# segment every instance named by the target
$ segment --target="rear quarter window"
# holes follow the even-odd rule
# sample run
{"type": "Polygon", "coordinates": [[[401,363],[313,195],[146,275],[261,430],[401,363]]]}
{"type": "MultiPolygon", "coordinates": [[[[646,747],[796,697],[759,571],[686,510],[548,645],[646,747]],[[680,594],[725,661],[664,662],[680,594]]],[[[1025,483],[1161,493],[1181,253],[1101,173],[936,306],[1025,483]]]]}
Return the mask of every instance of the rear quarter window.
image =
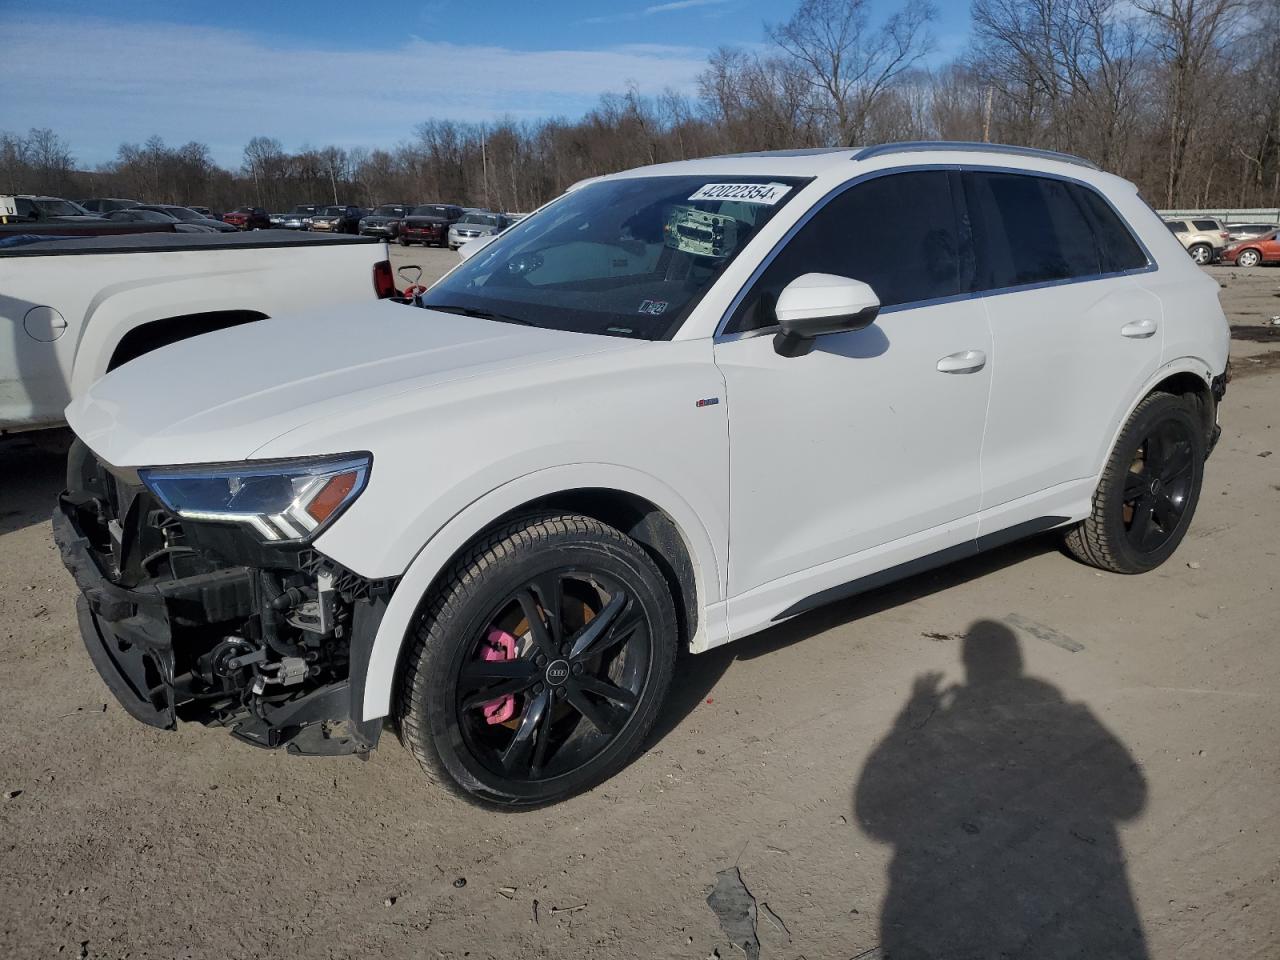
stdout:
{"type": "Polygon", "coordinates": [[[1096,237],[1102,271],[1108,273],[1142,268],[1148,265],[1147,256],[1129,228],[1107,201],[1095,191],[1084,186],[1070,185],[1072,195],[1084,210],[1091,222],[1096,237]]]}

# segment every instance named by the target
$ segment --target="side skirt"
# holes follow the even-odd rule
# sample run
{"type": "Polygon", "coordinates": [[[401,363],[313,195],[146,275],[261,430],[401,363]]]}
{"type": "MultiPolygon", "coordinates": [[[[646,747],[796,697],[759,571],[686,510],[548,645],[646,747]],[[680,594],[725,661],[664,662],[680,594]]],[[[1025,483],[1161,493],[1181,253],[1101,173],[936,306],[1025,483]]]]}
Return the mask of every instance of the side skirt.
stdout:
{"type": "Polygon", "coordinates": [[[1065,516],[1042,516],[935,552],[815,593],[795,603],[773,617],[773,622],[779,622],[836,601],[842,600],[921,573],[926,572],[1062,525],[1070,521],[1065,516]]]}

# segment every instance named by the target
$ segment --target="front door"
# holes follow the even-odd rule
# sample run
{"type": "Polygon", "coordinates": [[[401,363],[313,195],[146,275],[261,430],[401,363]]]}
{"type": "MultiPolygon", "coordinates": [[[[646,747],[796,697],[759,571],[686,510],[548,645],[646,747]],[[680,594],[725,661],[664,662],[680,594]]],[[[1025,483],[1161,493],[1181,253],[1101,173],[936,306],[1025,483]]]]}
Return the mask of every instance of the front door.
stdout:
{"type": "Polygon", "coordinates": [[[861,552],[900,540],[916,556],[972,537],[981,498],[980,455],[991,376],[991,339],[981,302],[957,296],[968,285],[971,263],[959,242],[952,174],[942,170],[890,173],[859,182],[823,206],[784,246],[743,297],[716,346],[714,355],[726,381],[730,437],[730,499],[729,588],[731,629],[735,618],[733,598],[779,584],[833,586],[861,552]],[[883,305],[879,318],[865,330],[822,337],[808,356],[787,358],[773,351],[773,303],[787,282],[812,271],[861,279],[875,290],[883,305]]]}

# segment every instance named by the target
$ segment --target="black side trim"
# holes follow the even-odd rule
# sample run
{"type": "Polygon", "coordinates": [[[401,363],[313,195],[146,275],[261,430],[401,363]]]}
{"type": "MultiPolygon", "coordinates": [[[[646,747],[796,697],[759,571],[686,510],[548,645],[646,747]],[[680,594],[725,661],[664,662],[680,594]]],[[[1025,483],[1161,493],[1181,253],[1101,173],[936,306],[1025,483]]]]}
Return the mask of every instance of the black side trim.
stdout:
{"type": "Polygon", "coordinates": [[[877,572],[819,592],[802,599],[774,617],[773,622],[781,621],[830,603],[857,595],[917,574],[929,571],[977,554],[1053,528],[1068,522],[1068,518],[1059,516],[1044,516],[1027,521],[877,572]]]}

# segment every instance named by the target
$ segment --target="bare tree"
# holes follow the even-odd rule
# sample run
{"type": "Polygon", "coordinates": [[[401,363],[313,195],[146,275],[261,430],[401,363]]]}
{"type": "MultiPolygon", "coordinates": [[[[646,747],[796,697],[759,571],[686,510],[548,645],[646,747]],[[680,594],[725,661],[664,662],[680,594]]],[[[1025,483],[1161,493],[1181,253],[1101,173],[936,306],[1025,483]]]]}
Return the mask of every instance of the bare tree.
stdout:
{"type": "Polygon", "coordinates": [[[870,26],[868,0],[803,0],[788,22],[767,27],[768,35],[783,52],[805,68],[808,81],[825,96],[825,105],[832,115],[838,142],[853,146],[864,134],[869,114],[896,77],[918,63],[933,47],[927,27],[936,15],[932,3],[908,1],[902,9],[892,15],[876,30],[870,26]]]}

